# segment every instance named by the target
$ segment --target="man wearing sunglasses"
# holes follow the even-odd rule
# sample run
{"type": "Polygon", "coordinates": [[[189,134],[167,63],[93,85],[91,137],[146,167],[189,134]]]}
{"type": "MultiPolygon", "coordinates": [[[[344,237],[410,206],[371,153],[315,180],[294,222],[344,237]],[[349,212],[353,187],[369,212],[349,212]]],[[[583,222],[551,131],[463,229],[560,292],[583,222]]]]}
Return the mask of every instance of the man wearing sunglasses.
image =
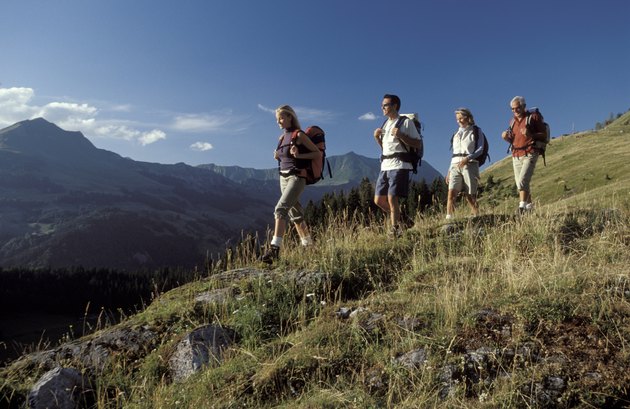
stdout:
{"type": "Polygon", "coordinates": [[[536,140],[540,140],[545,138],[545,124],[537,110],[531,112],[526,109],[525,97],[517,96],[511,100],[510,104],[513,114],[513,118],[508,129],[502,133],[502,137],[506,142],[510,143],[515,181],[519,194],[519,202],[518,213],[523,214],[533,209],[530,184],[537,162],[541,152],[535,145],[536,140]]]}
{"type": "Polygon", "coordinates": [[[374,138],[382,150],[380,173],[376,184],[374,202],[380,208],[389,216],[391,224],[390,234],[397,238],[402,232],[399,198],[408,196],[410,177],[410,172],[413,168],[411,163],[403,161],[400,156],[408,152],[410,148],[418,149],[420,145],[420,136],[412,120],[399,115],[401,104],[401,99],[397,95],[386,94],[383,98],[381,108],[386,119],[382,126],[374,131],[374,138]]]}

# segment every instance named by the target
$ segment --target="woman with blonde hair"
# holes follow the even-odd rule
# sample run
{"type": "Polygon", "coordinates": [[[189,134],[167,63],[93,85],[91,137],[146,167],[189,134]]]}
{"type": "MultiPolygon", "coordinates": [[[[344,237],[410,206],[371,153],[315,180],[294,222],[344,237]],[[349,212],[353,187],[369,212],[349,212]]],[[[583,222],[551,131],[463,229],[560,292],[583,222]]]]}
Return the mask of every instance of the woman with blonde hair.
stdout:
{"type": "Polygon", "coordinates": [[[276,109],[276,120],[283,133],[279,139],[278,147],[274,152],[274,158],[279,162],[280,184],[281,195],[275,207],[274,214],[275,221],[274,232],[269,248],[261,257],[261,261],[272,265],[274,260],[278,259],[288,221],[293,222],[300,237],[302,246],[312,245],[312,241],[307,224],[304,219],[304,212],[299,200],[301,194],[306,186],[304,161],[313,159],[322,153],[302,130],[295,111],[288,105],[283,105],[276,109]]]}
{"type": "Polygon", "coordinates": [[[477,216],[479,211],[476,198],[480,174],[478,158],[483,154],[485,136],[479,127],[475,123],[473,115],[469,109],[465,108],[460,108],[455,111],[455,119],[459,126],[458,130],[451,138],[452,157],[449,169],[446,178],[446,182],[449,187],[447,199],[447,212],[446,219],[454,218],[455,204],[458,194],[465,190],[465,196],[474,216],[477,216]]]}

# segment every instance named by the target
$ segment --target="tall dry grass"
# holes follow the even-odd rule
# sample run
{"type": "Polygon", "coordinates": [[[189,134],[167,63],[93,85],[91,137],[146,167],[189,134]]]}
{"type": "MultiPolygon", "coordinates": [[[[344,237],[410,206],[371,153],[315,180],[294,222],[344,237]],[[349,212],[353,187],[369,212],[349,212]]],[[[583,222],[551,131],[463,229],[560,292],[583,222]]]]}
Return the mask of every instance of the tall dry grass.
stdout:
{"type": "MultiPolygon", "coordinates": [[[[630,280],[628,276],[630,233],[627,208],[611,202],[589,207],[548,206],[522,218],[509,213],[487,213],[477,218],[462,218],[446,226],[442,215],[416,217],[415,225],[397,240],[387,236],[384,222],[341,214],[313,233],[317,245],[304,250],[295,237],[289,235],[279,261],[271,270],[257,261],[259,250],[253,238],[232,253],[225,269],[256,267],[260,274],[227,283],[220,278],[223,271],[211,271],[209,276],[159,296],[146,310],[128,319],[129,325],[149,325],[166,332],[160,345],[144,359],[128,363],[122,356],[97,383],[97,408],[298,407],[523,407],[520,387],[547,374],[548,367],[514,364],[512,376],[473,386],[457,385],[447,397],[441,396],[440,375],[446,365],[460,365],[458,353],[477,330],[475,316],[481,310],[492,310],[513,318],[510,346],[532,341],[532,329],[541,323],[560,323],[580,316],[597,325],[622,356],[628,356],[627,340],[630,333],[623,314],[629,310],[630,280]],[[183,384],[170,383],[166,362],[178,339],[192,328],[211,322],[235,329],[240,335],[240,342],[227,352],[221,366],[202,370],[183,384]],[[229,288],[232,295],[225,303],[199,308],[194,298],[202,292],[229,288]],[[420,347],[427,352],[427,361],[420,369],[401,366],[394,358],[420,347]],[[339,318],[342,307],[355,311],[353,318],[339,318]],[[317,278],[305,284],[295,279],[308,273],[317,278]]],[[[3,371],[0,377],[20,392],[34,381],[18,371],[3,371]]],[[[501,346],[489,338],[487,346],[501,346]]]]}

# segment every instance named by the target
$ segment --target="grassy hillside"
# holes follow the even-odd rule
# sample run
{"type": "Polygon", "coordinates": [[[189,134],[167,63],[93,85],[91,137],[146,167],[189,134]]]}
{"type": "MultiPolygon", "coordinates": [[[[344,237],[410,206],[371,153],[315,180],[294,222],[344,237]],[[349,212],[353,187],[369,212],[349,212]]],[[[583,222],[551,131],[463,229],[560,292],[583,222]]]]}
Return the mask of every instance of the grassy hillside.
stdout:
{"type": "MultiPolygon", "coordinates": [[[[549,150],[546,168],[540,166],[535,177],[536,213],[520,218],[514,215],[511,170],[507,160],[496,163],[483,173],[486,180],[492,174],[495,185],[485,191],[482,216],[474,219],[463,218],[445,227],[442,214],[422,218],[398,240],[387,239],[384,226],[371,221],[341,215],[324,229],[314,232],[317,245],[305,252],[289,237],[280,262],[270,270],[256,262],[254,248],[242,247],[231,256],[226,271],[213,271],[205,278],[158,296],[143,312],[133,315],[113,329],[150,329],[157,334],[157,340],[132,354],[117,349],[94,381],[96,408],[210,408],[261,407],[302,408],[439,408],[626,407],[630,404],[630,274],[630,205],[627,182],[622,180],[623,158],[629,159],[628,113],[603,131],[555,139],[549,150]],[[172,383],[167,364],[177,342],[190,330],[212,322],[235,331],[238,341],[224,352],[222,363],[200,370],[183,383],[172,383]],[[224,294],[220,301],[200,303],[199,294],[224,294]]],[[[0,404],[18,406],[34,382],[48,369],[32,354],[0,370],[0,404]]],[[[63,365],[90,369],[66,355],[56,357],[63,365]]],[[[93,340],[112,329],[108,328],[89,336],[93,340]]]]}

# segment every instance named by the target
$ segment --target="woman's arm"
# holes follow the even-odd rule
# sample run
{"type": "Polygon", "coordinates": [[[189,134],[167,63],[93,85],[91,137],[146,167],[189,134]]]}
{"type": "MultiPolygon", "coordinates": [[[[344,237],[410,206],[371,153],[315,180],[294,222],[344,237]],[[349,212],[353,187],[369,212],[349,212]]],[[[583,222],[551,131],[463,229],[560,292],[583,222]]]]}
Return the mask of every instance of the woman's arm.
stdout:
{"type": "Polygon", "coordinates": [[[322,153],[319,149],[304,132],[300,131],[298,134],[296,142],[299,145],[303,145],[311,152],[305,153],[299,153],[296,145],[291,148],[291,154],[297,159],[313,159],[318,157],[322,153]]]}

